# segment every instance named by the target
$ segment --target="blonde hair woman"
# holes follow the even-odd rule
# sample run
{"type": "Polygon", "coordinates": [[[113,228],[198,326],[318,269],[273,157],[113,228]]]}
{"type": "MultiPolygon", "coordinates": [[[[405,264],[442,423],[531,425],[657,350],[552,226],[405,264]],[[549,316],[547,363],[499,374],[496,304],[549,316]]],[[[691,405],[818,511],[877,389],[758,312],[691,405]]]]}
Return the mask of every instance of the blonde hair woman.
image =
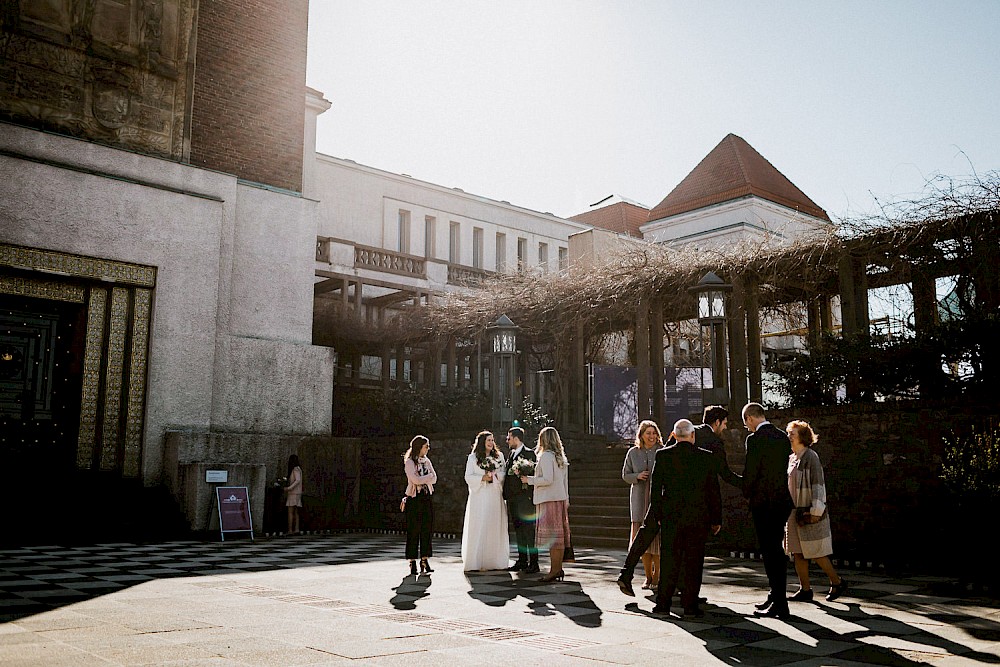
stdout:
{"type": "Polygon", "coordinates": [[[550,571],[540,579],[546,582],[564,579],[563,562],[564,549],[572,544],[568,518],[569,497],[568,488],[568,462],[560,436],[554,427],[544,427],[539,434],[535,451],[537,456],[535,475],[521,477],[521,481],[534,487],[534,501],[537,507],[536,544],[540,547],[548,545],[550,557],[550,571]]]}
{"type": "MultiPolygon", "coordinates": [[[[636,430],[635,443],[627,452],[622,469],[622,479],[630,485],[630,517],[631,521],[630,548],[643,522],[650,505],[650,477],[657,451],[663,446],[662,435],[656,423],[650,420],[643,420],[636,430]]],[[[660,574],[660,557],[659,540],[654,540],[641,557],[645,574],[643,589],[653,589],[658,585],[660,574]]]]}

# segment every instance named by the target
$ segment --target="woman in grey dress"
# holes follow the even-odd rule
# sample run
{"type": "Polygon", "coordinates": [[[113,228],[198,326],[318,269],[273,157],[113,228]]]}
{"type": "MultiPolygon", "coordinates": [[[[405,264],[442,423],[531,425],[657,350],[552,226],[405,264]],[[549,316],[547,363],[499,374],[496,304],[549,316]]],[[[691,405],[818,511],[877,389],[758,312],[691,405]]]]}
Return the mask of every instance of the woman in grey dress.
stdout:
{"type": "MultiPolygon", "coordinates": [[[[661,433],[656,423],[645,419],[639,424],[635,439],[635,445],[628,450],[623,466],[622,475],[623,480],[630,485],[630,515],[631,523],[630,546],[636,535],[650,505],[650,477],[657,450],[663,446],[661,433]]],[[[651,546],[641,557],[645,574],[643,589],[652,589],[658,586],[660,563],[659,540],[654,540],[651,546]]]]}

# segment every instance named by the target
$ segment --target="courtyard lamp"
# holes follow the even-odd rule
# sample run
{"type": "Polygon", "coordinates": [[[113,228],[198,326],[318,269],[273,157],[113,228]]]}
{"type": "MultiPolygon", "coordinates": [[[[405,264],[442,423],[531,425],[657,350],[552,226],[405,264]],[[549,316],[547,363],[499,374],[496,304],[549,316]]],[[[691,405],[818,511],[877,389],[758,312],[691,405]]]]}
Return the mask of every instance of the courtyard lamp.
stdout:
{"type": "Polygon", "coordinates": [[[519,384],[516,377],[517,337],[520,330],[506,315],[501,315],[486,331],[490,360],[490,379],[492,423],[496,429],[512,423],[516,407],[520,404],[519,397],[515,395],[519,390],[519,384]]]}
{"type": "Polygon", "coordinates": [[[701,334],[702,354],[704,354],[704,344],[707,337],[712,357],[711,367],[711,389],[704,389],[704,361],[702,365],[702,396],[703,406],[713,404],[728,405],[729,401],[726,334],[727,314],[726,310],[727,295],[732,289],[732,285],[726,283],[718,275],[710,271],[704,275],[694,287],[688,289],[697,296],[698,306],[698,320],[701,334]]]}

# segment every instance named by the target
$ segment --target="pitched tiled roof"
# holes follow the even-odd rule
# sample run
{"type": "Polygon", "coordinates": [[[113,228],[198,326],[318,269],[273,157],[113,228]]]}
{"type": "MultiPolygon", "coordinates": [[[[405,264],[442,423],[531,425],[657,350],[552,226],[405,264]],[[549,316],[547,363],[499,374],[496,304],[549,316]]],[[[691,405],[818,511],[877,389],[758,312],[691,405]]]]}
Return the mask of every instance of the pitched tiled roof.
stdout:
{"type": "Polygon", "coordinates": [[[808,197],[742,138],[730,133],[649,213],[648,222],[740,198],[753,195],[821,219],[829,221],[827,213],[808,197]]]}
{"type": "Polygon", "coordinates": [[[649,209],[633,202],[622,200],[616,197],[619,200],[612,204],[599,208],[592,209],[569,218],[570,220],[639,238],[643,237],[638,228],[647,222],[649,209]]]}

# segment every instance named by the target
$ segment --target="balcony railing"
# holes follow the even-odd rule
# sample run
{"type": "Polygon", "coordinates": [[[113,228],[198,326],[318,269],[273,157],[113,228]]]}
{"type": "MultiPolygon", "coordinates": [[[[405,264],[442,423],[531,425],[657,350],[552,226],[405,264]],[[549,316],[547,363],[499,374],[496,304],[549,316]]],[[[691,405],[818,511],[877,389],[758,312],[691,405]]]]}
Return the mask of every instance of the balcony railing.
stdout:
{"type": "Polygon", "coordinates": [[[424,258],[377,248],[359,245],[355,245],[355,268],[363,268],[387,273],[420,278],[426,278],[426,262],[424,258]]]}
{"type": "Polygon", "coordinates": [[[447,283],[453,285],[474,285],[496,274],[493,272],[461,265],[449,264],[448,268],[447,283]]]}

